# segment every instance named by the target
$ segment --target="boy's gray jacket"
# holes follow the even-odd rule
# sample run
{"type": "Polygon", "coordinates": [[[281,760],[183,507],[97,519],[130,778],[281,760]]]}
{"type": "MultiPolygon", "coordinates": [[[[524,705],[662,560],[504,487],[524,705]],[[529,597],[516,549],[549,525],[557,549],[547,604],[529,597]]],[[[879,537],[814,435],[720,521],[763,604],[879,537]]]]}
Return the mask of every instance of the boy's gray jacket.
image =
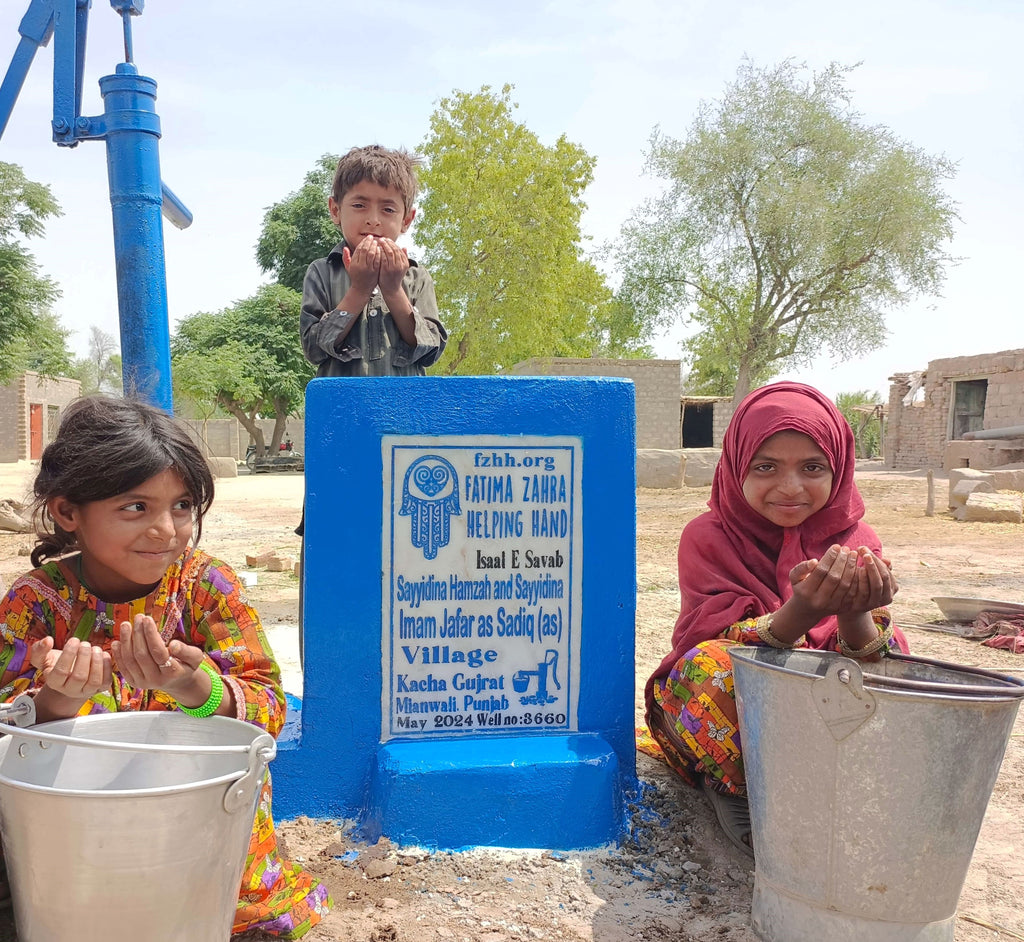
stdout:
{"type": "Polygon", "coordinates": [[[440,321],[432,278],[427,271],[410,259],[410,267],[403,279],[403,287],[415,309],[414,318],[416,346],[411,346],[402,339],[380,292],[376,291],[362,311],[340,312],[335,309],[347,292],[350,282],[342,260],[343,239],[326,257],[313,262],[304,276],[300,327],[301,341],[305,355],[317,368],[317,376],[384,376],[423,375],[426,368],[437,361],[444,349],[448,335],[440,321]],[[340,343],[337,339],[352,318],[356,318],[355,324],[340,343]]]}

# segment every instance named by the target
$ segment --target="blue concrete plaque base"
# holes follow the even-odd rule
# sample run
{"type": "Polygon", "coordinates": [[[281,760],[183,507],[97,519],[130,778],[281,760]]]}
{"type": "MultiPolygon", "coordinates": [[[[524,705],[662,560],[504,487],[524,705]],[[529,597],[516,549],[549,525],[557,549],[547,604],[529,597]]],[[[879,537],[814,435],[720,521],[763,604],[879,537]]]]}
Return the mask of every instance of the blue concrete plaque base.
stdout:
{"type": "Polygon", "coordinates": [[[548,847],[596,847],[614,840],[619,833],[623,800],[620,787],[621,773],[616,753],[600,735],[584,734],[563,736],[525,737],[439,742],[391,742],[381,746],[370,791],[370,817],[363,823],[367,838],[373,840],[382,834],[399,843],[457,849],[463,846],[548,847]]]}
{"type": "Polygon", "coordinates": [[[306,389],[304,600],[304,673],[302,711],[273,763],[275,814],[282,819],[302,814],[351,819],[365,836],[434,848],[497,846],[569,849],[605,845],[622,837],[628,792],[635,784],[634,676],[635,562],[635,416],[633,383],[620,379],[504,377],[314,379],[306,389]]]}

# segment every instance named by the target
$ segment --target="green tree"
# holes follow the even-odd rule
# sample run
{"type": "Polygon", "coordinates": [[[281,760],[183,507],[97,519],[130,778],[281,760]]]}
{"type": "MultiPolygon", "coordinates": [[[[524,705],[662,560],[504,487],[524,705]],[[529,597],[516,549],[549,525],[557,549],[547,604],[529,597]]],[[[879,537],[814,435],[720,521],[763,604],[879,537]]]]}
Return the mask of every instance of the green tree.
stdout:
{"type": "Polygon", "coordinates": [[[316,166],[307,173],[300,189],[267,209],[256,249],[256,260],[264,272],[270,272],[278,283],[300,292],[307,267],[313,260],[325,257],[342,236],[328,214],[327,201],[330,195],[338,156],[325,153],[317,162],[316,166]]]}
{"type": "Polygon", "coordinates": [[[46,219],[60,215],[60,209],[49,188],[28,179],[17,165],[0,161],[0,383],[26,369],[34,369],[49,375],[58,375],[70,368],[70,357],[66,345],[67,333],[49,312],[60,293],[54,281],[40,274],[38,265],[22,240],[42,235],[46,219]]]}
{"type": "Polygon", "coordinates": [[[850,424],[854,434],[856,446],[856,456],[862,458],[871,458],[881,455],[882,451],[882,399],[876,391],[858,390],[853,392],[839,393],[836,398],[836,406],[850,424]]]}
{"type": "Polygon", "coordinates": [[[74,360],[68,346],[69,331],[63,327],[54,313],[43,309],[36,316],[27,333],[21,333],[11,339],[0,356],[0,362],[9,371],[2,374],[5,380],[27,369],[49,377],[69,376],[74,377],[74,360]]]}
{"type": "Polygon", "coordinates": [[[266,443],[257,418],[272,417],[276,420],[270,448],[274,454],[284,434],[287,418],[302,411],[304,387],[315,370],[306,360],[300,347],[297,329],[301,300],[299,293],[282,285],[265,285],[253,296],[217,313],[197,313],[185,318],[179,323],[171,344],[172,366],[177,390],[202,406],[218,405],[237,419],[253,438],[259,455],[266,454],[266,443]]]}
{"type": "Polygon", "coordinates": [[[941,188],[956,168],[945,157],[933,157],[900,140],[887,127],[867,125],[852,107],[845,81],[850,68],[834,64],[807,79],[804,68],[789,61],[763,70],[745,61],[719,101],[702,104],[683,141],[654,130],[647,169],[669,183],[664,193],[633,212],[614,251],[622,279],[619,297],[650,330],[663,327],[681,316],[697,330],[683,345],[693,373],[714,377],[729,374],[736,399],[783,369],[805,364],[826,349],[835,357],[851,358],[882,346],[886,336],[882,311],[939,289],[950,257],[945,250],[956,219],[955,204],[941,188]]]}
{"type": "Polygon", "coordinates": [[[99,392],[119,395],[123,392],[122,375],[122,361],[115,338],[94,324],[90,327],[89,352],[86,357],[75,360],[70,374],[81,381],[83,395],[99,392]]]}
{"type": "Polygon", "coordinates": [[[426,162],[419,176],[424,187],[414,238],[434,279],[444,322],[450,334],[448,351],[439,367],[445,373],[490,374],[531,356],[587,356],[599,352],[631,348],[631,316],[616,306],[600,272],[582,254],[581,216],[585,206],[581,195],[592,180],[595,159],[563,136],[546,147],[532,131],[514,120],[510,85],[495,93],[486,85],[478,93],[455,92],[436,107],[421,152],[426,162]]]}

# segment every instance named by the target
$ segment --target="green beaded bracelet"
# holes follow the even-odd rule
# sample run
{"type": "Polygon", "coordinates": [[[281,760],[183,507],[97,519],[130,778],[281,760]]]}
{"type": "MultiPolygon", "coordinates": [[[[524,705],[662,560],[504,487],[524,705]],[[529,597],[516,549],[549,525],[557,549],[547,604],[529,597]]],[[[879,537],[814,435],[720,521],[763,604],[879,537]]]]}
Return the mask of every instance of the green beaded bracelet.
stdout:
{"type": "Polygon", "coordinates": [[[187,707],[179,703],[180,710],[188,715],[199,718],[203,718],[213,715],[217,710],[222,700],[224,688],[223,680],[218,672],[205,661],[199,667],[210,676],[212,684],[210,693],[207,699],[201,706],[194,708],[187,707]]]}

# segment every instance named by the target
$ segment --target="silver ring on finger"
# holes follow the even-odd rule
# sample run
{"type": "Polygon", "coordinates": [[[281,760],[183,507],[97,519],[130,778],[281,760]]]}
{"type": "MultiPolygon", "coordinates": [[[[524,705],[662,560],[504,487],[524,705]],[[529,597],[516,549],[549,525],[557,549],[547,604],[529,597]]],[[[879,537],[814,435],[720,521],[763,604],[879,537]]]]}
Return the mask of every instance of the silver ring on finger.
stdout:
{"type": "Polygon", "coordinates": [[[166,662],[160,665],[160,669],[164,670],[169,668],[173,666],[173,658],[169,656],[166,662]]]}

